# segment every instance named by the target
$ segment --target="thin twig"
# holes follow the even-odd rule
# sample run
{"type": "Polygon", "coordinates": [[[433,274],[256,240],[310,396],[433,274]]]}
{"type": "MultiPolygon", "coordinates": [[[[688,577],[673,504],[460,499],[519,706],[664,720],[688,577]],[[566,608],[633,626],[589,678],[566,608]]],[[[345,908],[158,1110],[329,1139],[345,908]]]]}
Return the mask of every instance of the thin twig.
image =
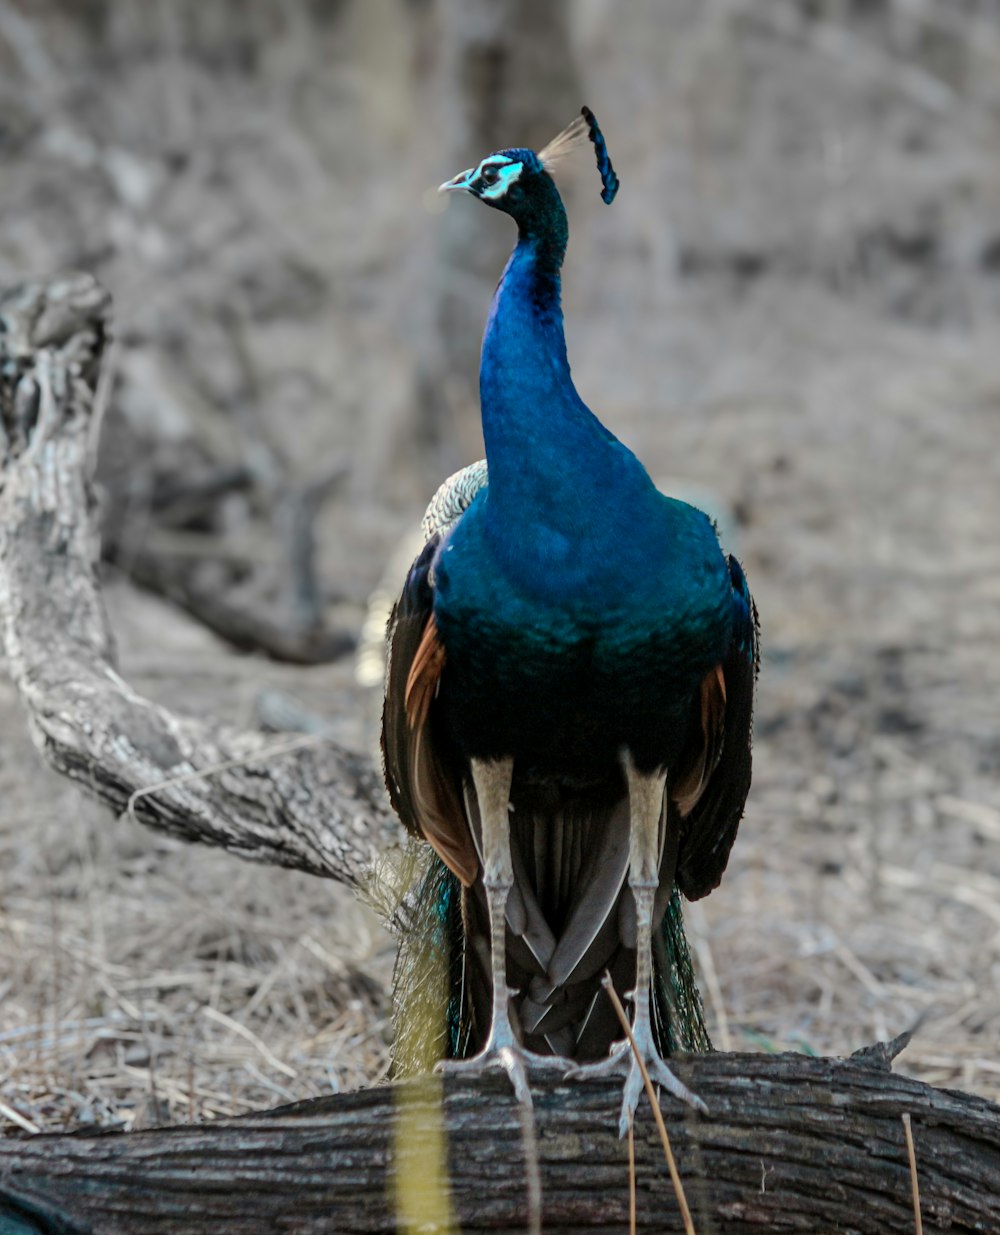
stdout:
{"type": "Polygon", "coordinates": [[[541,1173],[533,1105],[529,1102],[518,1102],[518,1110],[525,1161],[525,1178],[527,1187],[528,1211],[528,1235],[542,1235],[542,1192],[541,1173]]]}
{"type": "Polygon", "coordinates": [[[635,1147],[633,1121],[629,1120],[627,1139],[629,1174],[629,1229],[630,1235],[637,1235],[636,1177],[635,1147]]]}
{"type": "Polygon", "coordinates": [[[279,1059],[274,1054],[260,1038],[245,1026],[223,1012],[211,1006],[203,1009],[204,1015],[229,1029],[254,1046],[271,1067],[292,1079],[296,1079],[299,1075],[294,1069],[279,1059]]]}
{"type": "Polygon", "coordinates": [[[923,1231],[920,1204],[920,1197],[914,1143],[913,1139],[910,1114],[907,1112],[902,1115],[902,1119],[908,1154],[914,1214],[915,1235],[923,1235],[923,1231]]]}
{"type": "Polygon", "coordinates": [[[637,1048],[626,1013],[615,990],[609,973],[605,971],[602,983],[610,998],[616,1014],[625,1033],[642,1075],[645,1088],[654,1115],[684,1226],[685,1235],[696,1235],[695,1229],[674,1157],[660,1106],[644,1061],[637,1048]]]}
{"type": "Polygon", "coordinates": [[[19,1112],[15,1108],[0,1100],[0,1115],[16,1125],[26,1132],[34,1134],[41,1132],[41,1127],[30,1120],[19,1112]]]}

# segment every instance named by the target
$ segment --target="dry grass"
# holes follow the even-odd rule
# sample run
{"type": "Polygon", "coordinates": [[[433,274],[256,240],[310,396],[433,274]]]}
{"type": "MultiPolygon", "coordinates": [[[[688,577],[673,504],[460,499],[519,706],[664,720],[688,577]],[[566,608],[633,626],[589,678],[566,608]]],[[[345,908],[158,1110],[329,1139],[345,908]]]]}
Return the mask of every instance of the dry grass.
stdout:
{"type": "MultiPolygon", "coordinates": [[[[212,1118],[360,1086],[385,1076],[388,1058],[388,986],[393,949],[374,917],[341,888],[281,870],[239,863],[216,851],[191,848],[109,816],[45,770],[15,723],[18,719],[12,688],[3,685],[3,704],[10,722],[0,773],[2,890],[0,902],[2,1021],[0,1025],[0,1116],[19,1127],[52,1128],[83,1125],[130,1127],[212,1118]]],[[[111,589],[128,671],[130,624],[118,601],[146,631],[157,629],[166,666],[171,645],[180,640],[184,669],[170,673],[172,702],[197,707],[199,696],[238,717],[241,678],[226,676],[226,657],[210,637],[151,600],[111,589]]],[[[139,674],[140,688],[155,689],[155,682],[139,674]]],[[[273,682],[283,681],[286,671],[275,667],[273,682]]]]}
{"type": "MultiPolygon", "coordinates": [[[[588,89],[624,184],[613,211],[602,207],[591,179],[577,184],[567,282],[569,343],[581,392],[657,472],[714,501],[746,563],[763,615],[765,648],[751,805],[722,888],[689,915],[716,1040],[721,1047],[842,1053],[917,1026],[898,1067],[923,1079],[1000,1098],[1000,606],[996,167],[1000,23],[987,5],[853,6],[829,4],[816,24],[783,0],[771,6],[649,3],[582,6],[578,45],[588,89]]],[[[319,458],[350,451],[354,472],[324,522],[322,567],[347,621],[361,627],[366,596],[438,478],[477,450],[471,415],[447,459],[422,466],[397,444],[411,417],[437,220],[419,210],[421,191],[458,168],[443,165],[416,61],[358,17],[394,0],[347,13],[254,3],[236,38],[222,6],[115,4],[101,38],[64,4],[0,3],[0,279],[85,264],[110,283],[120,304],[123,376],[115,404],[141,434],[207,441],[219,452],[272,454],[307,478],[319,458]]],[[[176,844],[109,817],[48,775],[31,750],[10,685],[0,686],[0,1127],[117,1126],[212,1117],[371,1082],[385,1074],[390,946],[369,916],[336,887],[176,844]]],[[[167,704],[248,723],[259,688],[290,689],[356,747],[370,744],[377,704],[346,666],[304,672],[233,655],[182,617],[122,586],[111,592],[125,675],[167,704]]]]}

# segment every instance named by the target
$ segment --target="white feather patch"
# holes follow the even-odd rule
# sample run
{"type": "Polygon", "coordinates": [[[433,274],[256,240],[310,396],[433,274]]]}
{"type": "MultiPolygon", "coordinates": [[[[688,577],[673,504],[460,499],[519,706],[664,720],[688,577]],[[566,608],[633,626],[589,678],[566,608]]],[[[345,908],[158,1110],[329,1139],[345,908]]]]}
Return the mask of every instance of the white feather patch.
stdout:
{"type": "Polygon", "coordinates": [[[502,165],[495,160],[486,159],[480,167],[480,175],[484,166],[498,167],[499,175],[495,183],[483,189],[479,193],[480,199],[495,201],[499,200],[505,196],[512,184],[518,180],[523,170],[523,163],[508,161],[502,165]]]}

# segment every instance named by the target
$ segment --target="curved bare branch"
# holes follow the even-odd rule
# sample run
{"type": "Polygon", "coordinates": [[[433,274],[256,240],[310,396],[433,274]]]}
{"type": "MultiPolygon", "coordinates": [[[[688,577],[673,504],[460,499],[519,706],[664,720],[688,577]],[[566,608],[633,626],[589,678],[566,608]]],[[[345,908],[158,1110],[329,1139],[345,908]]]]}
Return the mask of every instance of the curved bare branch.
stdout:
{"type": "Polygon", "coordinates": [[[299,738],[275,756],[275,738],[177,715],[137,694],[116,671],[114,645],[98,584],[94,455],[104,391],[101,376],[110,335],[110,297],[88,276],[76,275],[44,284],[26,284],[0,295],[0,626],[10,672],[26,710],[34,741],[52,766],[120,811],[132,800],[138,819],[185,840],[220,846],[243,857],[291,867],[358,886],[381,848],[397,834],[378,773],[368,760],[323,737],[299,738]]]}

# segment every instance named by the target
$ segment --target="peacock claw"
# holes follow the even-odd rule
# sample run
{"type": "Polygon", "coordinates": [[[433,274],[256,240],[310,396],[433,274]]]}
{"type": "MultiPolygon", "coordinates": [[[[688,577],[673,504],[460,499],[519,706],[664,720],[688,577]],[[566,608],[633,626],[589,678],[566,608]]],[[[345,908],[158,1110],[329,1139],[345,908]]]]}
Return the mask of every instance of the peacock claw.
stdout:
{"type": "MultiPolygon", "coordinates": [[[[619,1137],[625,1137],[632,1122],[644,1084],[639,1058],[629,1042],[625,1041],[614,1048],[608,1058],[595,1063],[575,1066],[567,1073],[567,1077],[605,1077],[624,1074],[625,1079],[619,1128],[619,1137]]],[[[703,1100],[687,1088],[665,1063],[654,1046],[650,1044],[641,1053],[652,1084],[658,1085],[696,1111],[708,1115],[708,1109],[703,1100]]]]}
{"type": "Polygon", "coordinates": [[[507,1073],[519,1103],[529,1107],[532,1103],[528,1074],[530,1070],[550,1070],[556,1067],[561,1073],[565,1067],[565,1061],[551,1056],[543,1056],[526,1050],[512,1039],[509,1043],[496,1044],[491,1037],[482,1051],[468,1059],[438,1061],[434,1070],[440,1073],[473,1076],[479,1076],[491,1069],[501,1068],[507,1073]]]}

